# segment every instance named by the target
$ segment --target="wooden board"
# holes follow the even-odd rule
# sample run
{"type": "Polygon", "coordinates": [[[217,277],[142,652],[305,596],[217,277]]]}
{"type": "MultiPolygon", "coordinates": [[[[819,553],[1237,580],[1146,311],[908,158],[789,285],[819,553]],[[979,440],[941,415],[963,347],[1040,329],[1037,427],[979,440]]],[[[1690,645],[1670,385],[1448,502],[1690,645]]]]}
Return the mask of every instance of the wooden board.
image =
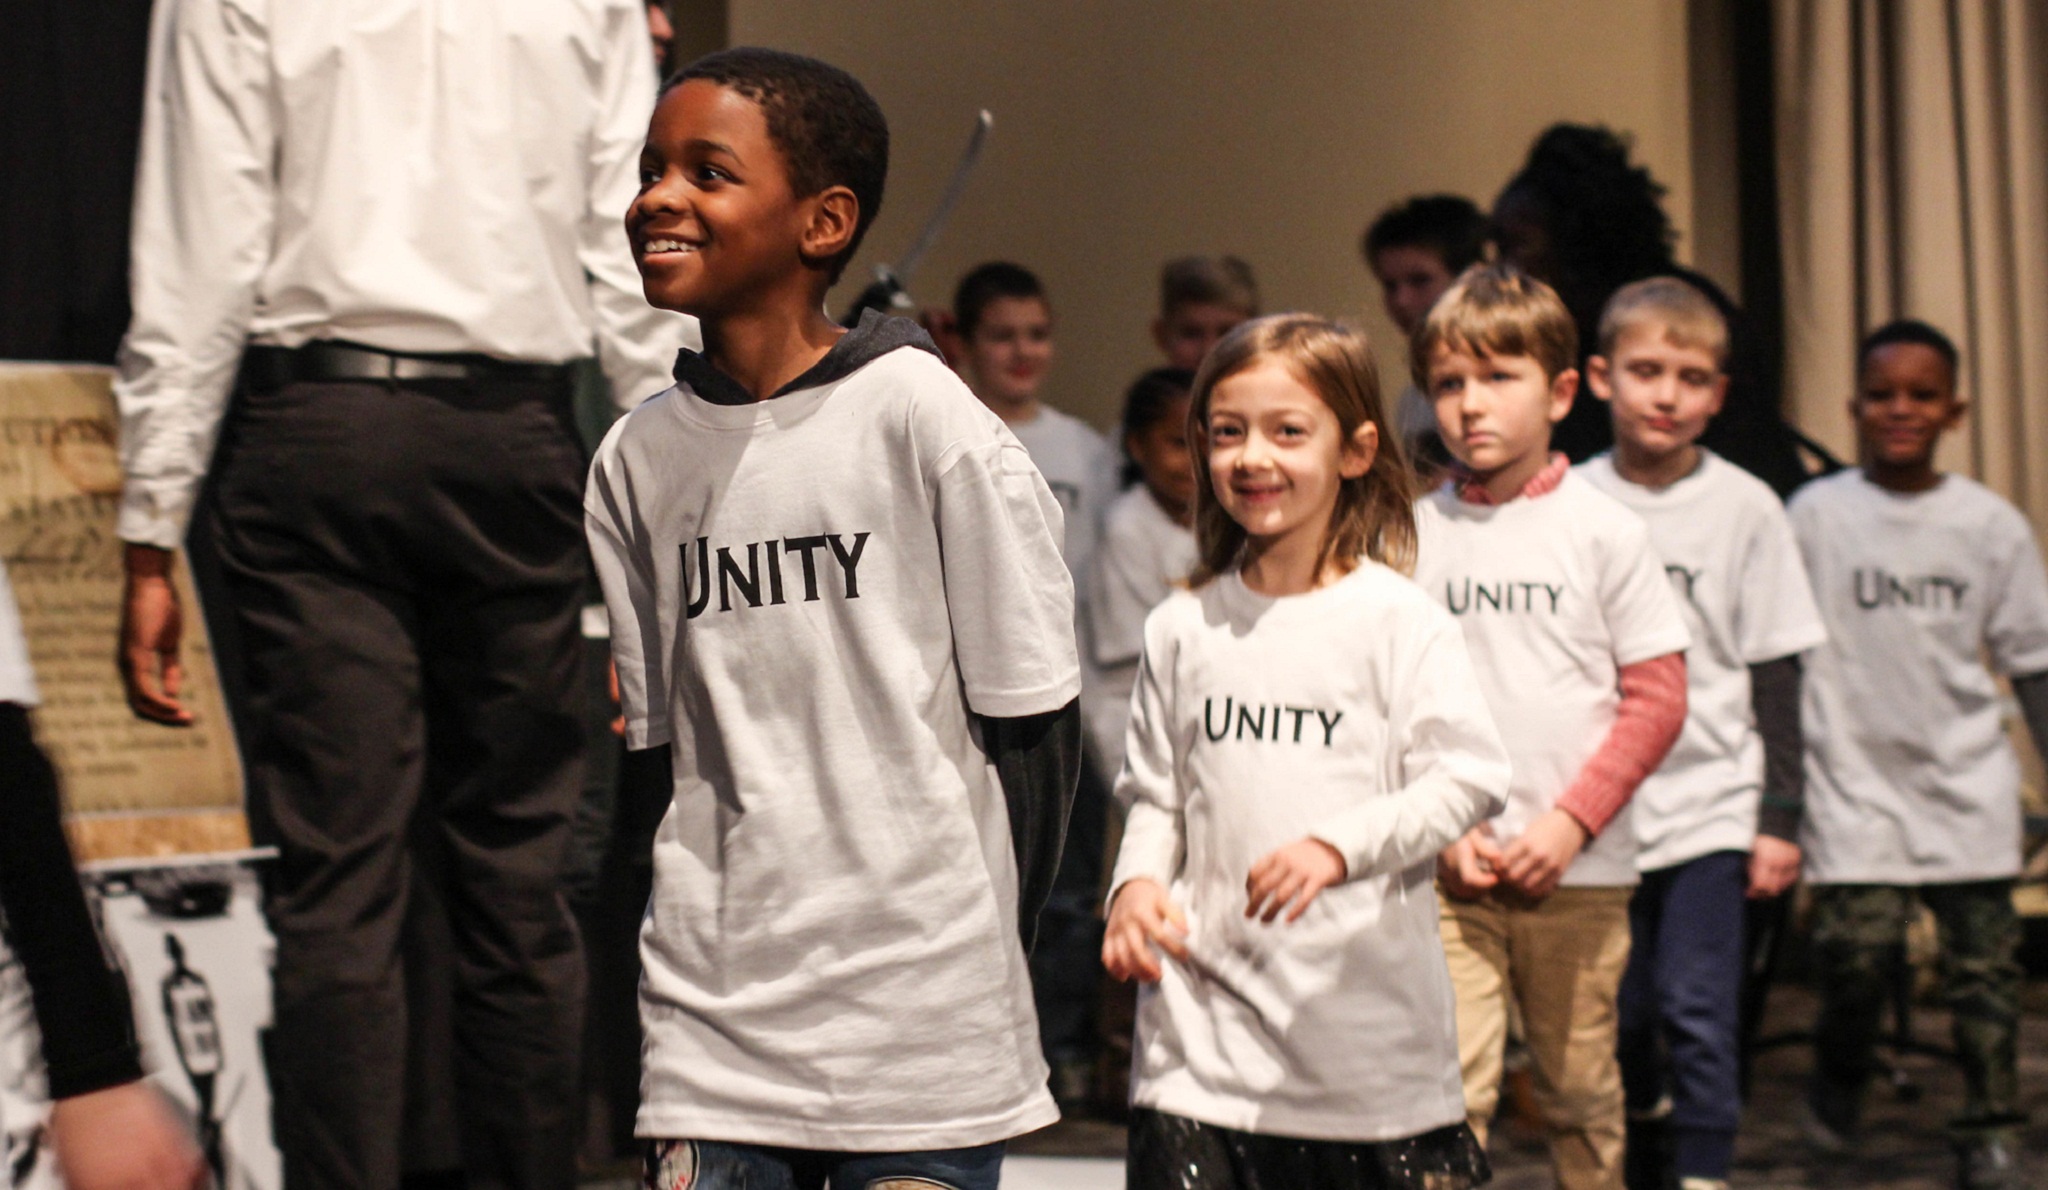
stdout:
{"type": "Polygon", "coordinates": [[[128,711],[115,665],[122,585],[121,545],[114,533],[122,479],[108,369],[68,365],[0,364],[0,556],[20,609],[43,702],[35,714],[38,738],[61,773],[73,837],[83,861],[224,851],[248,846],[240,764],[189,573],[180,559],[177,580],[184,601],[183,696],[197,717],[193,727],[170,728],[138,720],[128,711]]]}

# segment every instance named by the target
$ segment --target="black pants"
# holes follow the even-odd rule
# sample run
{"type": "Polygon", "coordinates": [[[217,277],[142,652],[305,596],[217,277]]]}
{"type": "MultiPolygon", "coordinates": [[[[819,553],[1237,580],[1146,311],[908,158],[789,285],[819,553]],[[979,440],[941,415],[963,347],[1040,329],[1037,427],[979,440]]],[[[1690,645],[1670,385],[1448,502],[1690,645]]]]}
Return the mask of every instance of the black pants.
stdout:
{"type": "Polygon", "coordinates": [[[565,1190],[574,1183],[578,1046],[584,979],[577,933],[559,891],[565,841],[579,793],[582,744],[577,708],[579,594],[587,563],[581,529],[582,457],[567,419],[567,393],[543,382],[300,383],[240,392],[215,463],[212,534],[241,659],[239,715],[255,821],[282,852],[267,905],[278,943],[272,1071],[287,1184],[294,1190],[389,1190],[399,1182],[408,1050],[403,945],[414,881],[434,881],[448,920],[454,988],[453,1045],[461,1150],[470,1186],[565,1190]]]}

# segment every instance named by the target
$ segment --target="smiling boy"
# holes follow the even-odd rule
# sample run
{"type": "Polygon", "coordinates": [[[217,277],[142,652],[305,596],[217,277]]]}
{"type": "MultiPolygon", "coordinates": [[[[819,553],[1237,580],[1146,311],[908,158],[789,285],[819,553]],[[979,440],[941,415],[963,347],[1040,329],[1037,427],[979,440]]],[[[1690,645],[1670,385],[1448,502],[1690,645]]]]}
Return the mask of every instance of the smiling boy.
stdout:
{"type": "Polygon", "coordinates": [[[1684,722],[1686,628],[1640,519],[1578,476],[1549,447],[1551,427],[1569,411],[1578,380],[1574,322],[1553,290],[1503,265],[1469,269],[1429,312],[1413,343],[1417,382],[1431,398],[1444,441],[1461,469],[1417,506],[1420,541],[1415,579],[1457,617],[1514,771],[1506,810],[1447,849],[1438,866],[1444,893],[1441,929],[1456,995],[1460,1056],[1470,1123],[1482,1137],[1498,1100],[1510,996],[1520,1009],[1557,1176],[1565,1190],[1620,1190],[1625,1117],[1615,1050],[1615,999],[1629,947],[1628,898],[1637,878],[1626,808],[1639,783],[1660,764],[1684,722]]]}
{"type": "Polygon", "coordinates": [[[610,610],[629,747],[673,746],[674,797],[655,840],[655,886],[642,936],[643,1101],[636,1131],[649,1140],[647,1179],[656,1190],[775,1185],[994,1189],[1005,1139],[1053,1121],[1018,927],[1028,932],[1054,861],[1079,758],[1072,586],[1060,557],[1061,512],[1021,445],[962,385],[913,323],[871,313],[850,333],[825,318],[822,300],[878,211],[887,164],[888,127],[872,98],[851,76],[810,58],[737,48],[692,63],[666,88],[651,123],[628,227],[651,303],[699,317],[706,350],[677,358],[677,385],[620,421],[594,460],[586,503],[590,541],[610,610]]]}
{"type": "Polygon", "coordinates": [[[1679,1190],[1726,1190],[1741,1109],[1739,1012],[1746,957],[1745,899],[1778,897],[1798,878],[1802,779],[1799,716],[1800,654],[1826,639],[1784,509],[1768,486],[1696,444],[1725,397],[1728,327],[1705,294],[1677,278],[1657,277],[1624,286],[1610,299],[1599,324],[1600,343],[1588,363],[1588,385],[1611,409],[1616,447],[1581,466],[1577,472],[1644,518],[1690,631],[1686,726],[1668,758],[1635,795],[1633,817],[1643,881],[1629,903],[1633,943],[1620,997],[1621,1059],[1630,1117],[1628,1153],[1631,1186],[1664,1187],[1675,1171],[1679,1190]]]}
{"type": "Polygon", "coordinates": [[[1898,947],[1920,903],[1936,914],[1944,953],[1943,980],[1965,1083],[1964,1111],[1951,1123],[1964,1188],[2025,1186],[2016,1137],[2024,1122],[2015,1055],[2022,971],[2016,959],[2021,929],[2011,901],[2023,834],[2018,763],[2004,730],[1993,671],[2009,676],[2038,750],[2048,738],[2048,581],[2032,529],[2019,511],[1977,482],[1936,469],[1935,448],[1966,412],[1957,390],[1960,355],[1945,334],[1922,322],[1901,320],[1871,331],[1859,348],[1858,392],[1848,402],[1861,450],[1861,467],[1808,484],[1792,502],[1789,514],[1828,628],[1829,643],[1812,653],[1804,706],[1809,794],[1804,839],[1822,1009],[1815,1031],[1816,1071],[1809,1093],[1809,1131],[1824,1148],[1845,1148],[1854,1136],[1898,947]]]}

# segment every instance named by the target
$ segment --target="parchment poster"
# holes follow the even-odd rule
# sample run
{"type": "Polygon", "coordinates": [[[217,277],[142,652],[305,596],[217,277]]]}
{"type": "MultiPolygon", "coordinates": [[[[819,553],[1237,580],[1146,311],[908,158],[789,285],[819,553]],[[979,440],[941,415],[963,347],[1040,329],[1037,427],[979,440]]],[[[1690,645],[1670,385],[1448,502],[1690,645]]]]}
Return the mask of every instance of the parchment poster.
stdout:
{"type": "Polygon", "coordinates": [[[121,478],[109,370],[84,366],[0,363],[0,553],[21,612],[42,701],[35,717],[40,741],[62,774],[74,847],[88,860],[231,851],[249,846],[239,762],[189,574],[180,559],[177,574],[184,610],[182,697],[197,719],[189,728],[170,728],[137,720],[127,708],[115,665],[122,584],[121,545],[114,534],[121,478]]]}

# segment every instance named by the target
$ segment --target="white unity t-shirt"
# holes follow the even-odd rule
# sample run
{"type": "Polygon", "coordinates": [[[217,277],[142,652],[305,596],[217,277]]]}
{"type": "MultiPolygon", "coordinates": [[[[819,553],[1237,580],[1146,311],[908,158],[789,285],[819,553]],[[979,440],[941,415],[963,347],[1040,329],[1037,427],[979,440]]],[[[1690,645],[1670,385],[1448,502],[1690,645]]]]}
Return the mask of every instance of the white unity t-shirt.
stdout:
{"type": "Polygon", "coordinates": [[[1815,883],[1921,884],[2007,878],[2020,872],[2022,827],[2018,762],[2002,728],[1997,689],[1985,663],[2010,676],[2048,671],[2048,583],[2031,529],[2019,510],[1969,478],[1947,474],[1933,490],[1912,495],[1889,492],[1852,470],[1807,484],[1791,501],[1790,517],[1828,627],[1829,642],[1809,655],[1803,711],[1807,748],[1807,809],[1802,837],[1806,879],[1815,883]]]}
{"type": "Polygon", "coordinates": [[[1141,482],[1123,493],[1110,507],[1084,591],[1082,644],[1097,668],[1100,680],[1084,691],[1082,702],[1091,742],[1111,775],[1120,769],[1138,660],[1142,651],[1146,616],[1189,576],[1198,558],[1193,530],[1174,521],[1141,482]]]}
{"type": "Polygon", "coordinates": [[[1054,1121],[1017,921],[1016,874],[1004,796],[969,714],[1012,717],[1056,711],[1078,695],[1071,582],[1058,552],[1061,512],[1021,446],[933,354],[901,346],[834,380],[751,405],[711,404],[686,384],[649,400],[614,426],[594,461],[586,504],[593,554],[606,593],[630,746],[674,745],[674,798],[654,841],[655,886],[642,936],[644,1068],[639,1134],[853,1151],[942,1149],[994,1142],[1054,1121]]]}
{"type": "Polygon", "coordinates": [[[1102,434],[1083,421],[1052,406],[1041,404],[1035,417],[1008,427],[1028,452],[1065,513],[1064,556],[1078,583],[1086,574],[1097,547],[1105,511],[1115,497],[1117,457],[1102,434]]]}
{"type": "MultiPolygon", "coordinates": [[[[1420,541],[1416,581],[1457,617],[1515,772],[1507,807],[1491,825],[1503,846],[1554,806],[1604,740],[1616,719],[1619,668],[1686,649],[1689,638],[1675,598],[1640,518],[1576,474],[1567,473],[1554,491],[1496,506],[1463,502],[1448,483],[1416,503],[1420,541]]],[[[1625,807],[1581,853],[1563,878],[1566,886],[1623,886],[1638,883],[1630,808],[1625,807]]]]}
{"type": "Polygon", "coordinates": [[[1443,955],[1433,883],[1434,855],[1503,804],[1508,765],[1455,624],[1406,579],[1369,561],[1343,580],[1311,593],[1275,599],[1252,593],[1235,573],[1172,596],[1148,619],[1125,768],[1115,792],[1130,811],[1112,888],[1142,876],[1157,881],[1186,912],[1191,962],[1165,961],[1163,982],[1140,992],[1133,1103],[1229,1128],[1316,1139],[1369,1142],[1405,1138],[1464,1119],[1452,991],[1443,955]],[[1299,921],[1264,924],[1244,918],[1247,874],[1256,860],[1307,835],[1328,842],[1346,858],[1349,879],[1323,892],[1299,921]]]}
{"type": "Polygon", "coordinates": [[[1827,639],[1782,503],[1768,485],[1703,449],[1695,471],[1668,487],[1653,490],[1622,479],[1608,453],[1581,465],[1579,474],[1644,518],[1692,638],[1686,656],[1688,709],[1683,731],[1662,767],[1642,784],[1632,802],[1640,871],[1660,870],[1722,849],[1747,852],[1755,843],[1764,772],[1763,742],[1755,721],[1749,666],[1805,652],[1827,639]]]}
{"type": "Polygon", "coordinates": [[[17,606],[12,593],[4,563],[0,563],[0,702],[29,707],[37,705],[39,697],[31,666],[17,606]]]}

